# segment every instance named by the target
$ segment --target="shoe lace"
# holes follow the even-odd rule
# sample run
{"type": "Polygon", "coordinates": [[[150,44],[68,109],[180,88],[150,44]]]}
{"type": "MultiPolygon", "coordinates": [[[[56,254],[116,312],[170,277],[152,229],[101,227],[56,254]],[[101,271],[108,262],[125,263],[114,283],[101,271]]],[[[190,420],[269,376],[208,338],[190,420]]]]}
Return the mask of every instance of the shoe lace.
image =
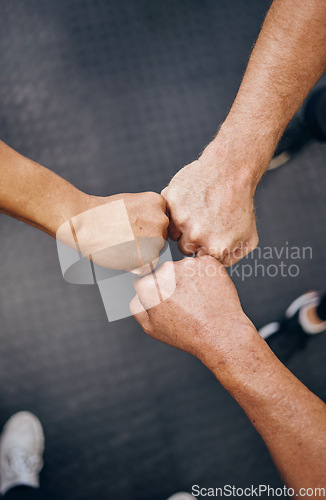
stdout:
{"type": "Polygon", "coordinates": [[[12,479],[16,477],[21,477],[25,475],[30,475],[36,473],[40,470],[42,463],[41,458],[37,455],[32,455],[28,454],[24,448],[18,447],[12,447],[9,451],[4,464],[4,467],[6,471],[6,475],[12,479]]]}

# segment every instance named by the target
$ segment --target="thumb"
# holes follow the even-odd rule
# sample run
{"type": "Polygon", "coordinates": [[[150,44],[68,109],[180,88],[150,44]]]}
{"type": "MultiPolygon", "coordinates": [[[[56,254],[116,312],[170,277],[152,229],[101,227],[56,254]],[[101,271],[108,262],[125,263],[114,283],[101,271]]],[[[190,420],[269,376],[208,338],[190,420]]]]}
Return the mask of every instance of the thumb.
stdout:
{"type": "Polygon", "coordinates": [[[166,187],[162,189],[161,194],[160,192],[161,196],[163,196],[165,199],[166,192],[167,194],[168,186],[166,186],[166,187]]]}

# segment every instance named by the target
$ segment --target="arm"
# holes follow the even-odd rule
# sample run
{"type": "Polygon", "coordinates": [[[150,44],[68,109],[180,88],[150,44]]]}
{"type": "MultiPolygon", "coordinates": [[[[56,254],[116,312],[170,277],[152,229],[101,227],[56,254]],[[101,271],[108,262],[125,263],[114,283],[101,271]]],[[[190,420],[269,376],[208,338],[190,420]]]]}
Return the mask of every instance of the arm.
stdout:
{"type": "Polygon", "coordinates": [[[87,195],[50,170],[24,157],[0,141],[0,211],[38,228],[68,245],[75,247],[70,226],[71,220],[79,214],[87,214],[78,216],[78,235],[82,240],[82,253],[101,265],[112,268],[130,270],[156,259],[164,243],[167,231],[168,219],[165,213],[165,203],[163,198],[155,193],[123,194],[105,197],[87,195]],[[130,235],[136,239],[143,238],[148,242],[145,252],[142,246],[142,255],[135,245],[126,249],[119,244],[130,239],[130,235]],[[105,208],[100,211],[93,211],[93,216],[89,215],[91,210],[101,206],[105,208]],[[111,203],[120,200],[124,203],[118,204],[111,203]],[[101,219],[96,215],[101,213],[101,219]]]}
{"type": "Polygon", "coordinates": [[[268,166],[276,146],[285,128],[309,92],[326,68],[326,2],[318,0],[274,0],[268,13],[249,61],[248,66],[232,108],[214,140],[208,145],[198,160],[180,170],[162,193],[166,199],[172,219],[170,227],[171,238],[177,239],[181,236],[179,246],[183,253],[190,254],[202,246],[207,253],[215,256],[225,264],[230,265],[254,249],[258,242],[254,213],[253,198],[257,184],[268,166]]]}
{"type": "Polygon", "coordinates": [[[88,209],[89,197],[65,180],[46,168],[24,157],[0,141],[0,211],[4,213],[38,228],[55,238],[58,227],[71,217],[88,209]]]}
{"type": "Polygon", "coordinates": [[[247,335],[248,342],[230,363],[228,367],[229,373],[221,373],[219,362],[219,355],[210,357],[208,366],[217,378],[236,400],[245,412],[252,423],[263,439],[279,472],[282,479],[288,488],[293,488],[297,494],[301,488],[326,488],[326,405],[316,396],[307,389],[273,354],[265,342],[257,337],[256,332],[252,335],[247,335]]]}
{"type": "Polygon", "coordinates": [[[299,494],[301,488],[326,487],[326,405],[286,369],[271,351],[242,310],[236,290],[223,265],[211,257],[205,256],[194,259],[185,259],[176,263],[164,263],[156,272],[156,283],[152,275],[136,282],[135,287],[137,294],[130,306],[137,320],[148,334],[159,340],[195,355],[212,371],[221,383],[239,403],[263,439],[282,478],[287,486],[299,494]],[[150,307],[158,284],[161,294],[166,300],[156,307],[150,307]],[[170,295],[175,283],[175,292],[170,295]]]}
{"type": "MultiPolygon", "coordinates": [[[[244,163],[243,167],[249,169],[252,177],[256,176],[255,183],[265,171],[276,146],[287,125],[309,92],[326,69],[326,3],[319,0],[274,0],[266,18],[252,53],[244,76],[236,98],[221,131],[222,138],[225,133],[233,135],[232,139],[236,141],[239,136],[241,141],[245,140],[245,148],[250,151],[254,150],[256,161],[244,163]]],[[[218,135],[207,152],[211,149],[214,158],[214,148],[219,146],[220,139],[218,135]]]]}

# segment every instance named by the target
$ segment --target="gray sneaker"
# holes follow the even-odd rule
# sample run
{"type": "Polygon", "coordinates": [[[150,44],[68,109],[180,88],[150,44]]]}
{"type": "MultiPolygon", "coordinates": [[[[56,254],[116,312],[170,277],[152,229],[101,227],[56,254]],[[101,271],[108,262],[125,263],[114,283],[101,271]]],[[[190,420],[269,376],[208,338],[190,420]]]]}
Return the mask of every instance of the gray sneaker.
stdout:
{"type": "Polygon", "coordinates": [[[4,427],[0,440],[0,491],[3,495],[11,488],[21,485],[39,488],[39,474],[43,466],[44,436],[42,425],[35,415],[28,412],[20,412],[15,414],[9,419],[4,427]]]}

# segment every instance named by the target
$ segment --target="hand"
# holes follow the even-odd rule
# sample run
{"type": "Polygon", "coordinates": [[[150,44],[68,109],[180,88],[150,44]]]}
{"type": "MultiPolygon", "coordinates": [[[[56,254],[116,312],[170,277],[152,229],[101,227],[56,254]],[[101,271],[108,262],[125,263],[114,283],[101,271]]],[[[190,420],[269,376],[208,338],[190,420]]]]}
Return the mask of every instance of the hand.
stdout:
{"type": "Polygon", "coordinates": [[[169,262],[162,265],[155,273],[155,280],[152,274],[134,282],[137,294],[130,304],[130,310],[147,334],[172,346],[188,352],[199,358],[209,367],[220,363],[225,364],[235,350],[241,353],[241,347],[249,338],[259,336],[254,327],[243,311],[235,288],[223,265],[215,259],[209,256],[204,256],[193,258],[187,258],[175,263],[169,262]],[[157,283],[164,302],[152,307],[155,303],[157,294],[157,283]]]}
{"type": "Polygon", "coordinates": [[[134,194],[122,194],[106,197],[84,196],[82,204],[79,204],[78,210],[79,214],[72,217],[61,226],[57,232],[57,239],[79,251],[99,265],[113,269],[122,269],[142,274],[151,271],[149,263],[156,265],[159,254],[165,243],[169,220],[165,213],[166,207],[164,198],[159,194],[151,192],[134,194]]]}
{"type": "Polygon", "coordinates": [[[201,249],[201,253],[209,254],[217,258],[226,266],[230,266],[252,251],[258,245],[258,238],[255,220],[253,197],[256,185],[248,175],[245,168],[239,169],[236,160],[231,152],[224,153],[223,148],[217,148],[212,146],[206,149],[200,158],[181,169],[173,178],[170,183],[161,193],[166,200],[168,212],[170,216],[169,236],[174,240],[179,240],[178,244],[180,251],[186,255],[191,255],[201,249]]]}

